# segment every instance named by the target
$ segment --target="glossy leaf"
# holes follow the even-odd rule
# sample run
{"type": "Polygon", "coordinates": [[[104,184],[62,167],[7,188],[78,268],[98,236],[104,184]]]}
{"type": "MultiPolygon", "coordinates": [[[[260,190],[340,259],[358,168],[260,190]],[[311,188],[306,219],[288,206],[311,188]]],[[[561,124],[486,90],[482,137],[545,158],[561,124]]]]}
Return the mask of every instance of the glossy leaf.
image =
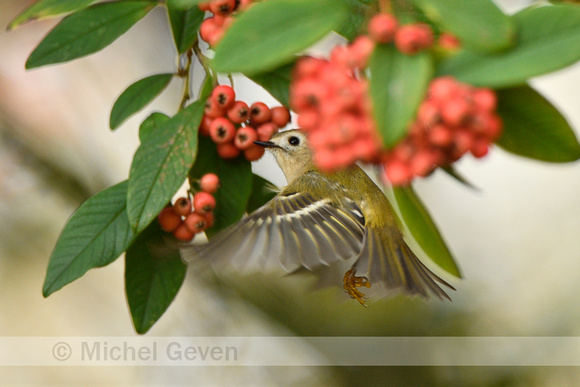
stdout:
{"type": "Polygon", "coordinates": [[[415,0],[430,19],[440,24],[442,28],[455,34],[466,47],[481,52],[496,52],[510,47],[515,42],[515,26],[510,17],[506,15],[490,0],[415,0]]]}
{"type": "Polygon", "coordinates": [[[485,86],[497,88],[522,85],[530,78],[551,72],[568,66],[580,60],[580,7],[571,5],[551,5],[527,9],[513,16],[519,31],[518,42],[512,49],[493,55],[484,55],[465,50],[442,65],[439,75],[453,75],[461,81],[478,86],[485,86]]]}
{"type": "Polygon", "coordinates": [[[63,19],[41,42],[32,53],[26,63],[26,68],[29,69],[51,64],[69,61],[85,56],[100,50],[109,45],[149,12],[158,3],[149,1],[132,1],[128,2],[112,2],[95,5],[70,15],[63,19]]]}
{"type": "Polygon", "coordinates": [[[253,81],[262,87],[281,103],[285,106],[289,106],[289,90],[292,77],[292,72],[295,62],[291,63],[270,71],[254,75],[248,77],[253,81]]]}
{"type": "Polygon", "coordinates": [[[480,192],[480,188],[476,186],[468,180],[453,167],[453,165],[448,165],[440,168],[457,181],[469,188],[480,192]]]}
{"type": "Polygon", "coordinates": [[[343,3],[332,0],[269,0],[257,3],[241,14],[228,29],[216,48],[213,67],[216,71],[226,73],[241,72],[247,75],[251,75],[271,70],[291,61],[296,53],[306,49],[319,40],[332,30],[339,27],[348,14],[348,10],[343,3]]]}
{"type": "Polygon", "coordinates": [[[88,199],[72,216],[67,223],[58,240],[50,259],[43,288],[43,295],[46,297],[73,281],[79,278],[92,268],[105,266],[117,259],[131,244],[135,236],[129,225],[126,210],[127,182],[124,181],[101,192],[88,199]]]}
{"type": "Polygon", "coordinates": [[[116,129],[128,118],[139,111],[148,104],[164,90],[169,85],[174,74],[158,74],[147,77],[136,82],[131,85],[119,96],[114,105],[111,112],[109,125],[111,129],[116,129]]]}
{"type": "Polygon", "coordinates": [[[404,221],[414,238],[428,256],[440,267],[449,273],[459,278],[461,277],[460,271],[451,254],[446,244],[433,221],[430,215],[419,198],[410,185],[404,187],[394,187],[394,193],[396,200],[404,221]]]}
{"type": "Polygon", "coordinates": [[[188,266],[183,262],[178,248],[170,246],[168,242],[164,240],[164,233],[159,227],[157,222],[154,222],[142,233],[127,251],[125,258],[125,288],[128,302],[135,329],[140,334],[146,333],[163,314],[174,299],[184,280],[188,266]]]}
{"type": "Polygon", "coordinates": [[[554,107],[539,94],[528,86],[498,90],[498,112],[504,123],[503,135],[495,142],[502,148],[512,153],[526,157],[549,162],[571,162],[580,159],[580,144],[568,122],[554,107]]]}
{"type": "Polygon", "coordinates": [[[13,19],[8,25],[7,30],[11,30],[21,25],[30,21],[42,20],[46,18],[60,15],[66,13],[79,10],[85,8],[97,0],[42,0],[33,4],[13,19]]]}
{"type": "Polygon", "coordinates": [[[162,113],[155,112],[153,113],[143,121],[139,128],[139,139],[141,143],[148,141],[151,137],[156,135],[157,130],[168,121],[170,117],[162,113]]]}
{"type": "Polygon", "coordinates": [[[198,101],[184,109],[156,129],[153,135],[148,135],[136,152],[131,167],[127,199],[127,208],[129,220],[132,228],[137,232],[144,230],[163,208],[184,182],[197,154],[197,132],[203,113],[204,101],[198,101]]]}
{"type": "Polygon", "coordinates": [[[371,72],[370,87],[370,94],[373,104],[373,112],[376,124],[385,146],[390,148],[407,133],[408,127],[415,117],[418,107],[425,95],[427,87],[431,78],[432,70],[431,57],[426,52],[412,56],[402,54],[392,45],[377,45],[370,59],[369,67],[371,72]]]}
{"type": "Polygon", "coordinates": [[[226,227],[238,221],[244,213],[252,190],[252,180],[251,163],[242,156],[232,160],[226,160],[219,157],[216,150],[216,146],[210,138],[206,137],[200,137],[199,154],[196,162],[190,173],[190,178],[194,179],[198,179],[205,174],[211,172],[217,174],[220,180],[220,187],[214,195],[216,202],[216,207],[214,212],[215,220],[214,225],[206,231],[206,235],[210,238],[226,227]]]}
{"type": "Polygon", "coordinates": [[[252,178],[252,188],[246,210],[249,214],[262,206],[274,198],[278,194],[272,188],[273,184],[267,180],[253,173],[252,178]]]}
{"type": "Polygon", "coordinates": [[[197,34],[204,17],[205,12],[201,11],[196,5],[190,9],[184,10],[173,8],[172,2],[168,2],[168,13],[174,41],[179,54],[185,53],[188,49],[192,47],[197,38],[197,34]]]}

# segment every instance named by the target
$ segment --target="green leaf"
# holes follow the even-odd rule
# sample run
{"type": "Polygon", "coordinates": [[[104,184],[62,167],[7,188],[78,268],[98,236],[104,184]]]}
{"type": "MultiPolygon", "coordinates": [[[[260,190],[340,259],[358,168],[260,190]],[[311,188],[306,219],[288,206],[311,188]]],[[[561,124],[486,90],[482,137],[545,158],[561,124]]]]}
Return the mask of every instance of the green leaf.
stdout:
{"type": "Polygon", "coordinates": [[[526,157],[549,162],[571,162],[580,159],[580,145],[572,129],[564,117],[547,101],[539,94],[528,86],[524,86],[498,90],[498,112],[504,123],[503,135],[495,142],[502,148],[512,153],[526,157]]]}
{"type": "Polygon", "coordinates": [[[411,56],[400,53],[393,45],[377,45],[370,59],[369,66],[371,72],[370,87],[370,95],[374,106],[373,112],[378,131],[382,137],[385,147],[391,147],[406,134],[410,123],[414,120],[417,110],[425,95],[432,73],[431,57],[427,52],[411,56]]]}
{"type": "Polygon", "coordinates": [[[51,255],[43,288],[43,295],[46,297],[68,284],[84,275],[90,269],[107,265],[119,257],[129,246],[135,237],[128,223],[126,209],[127,182],[124,181],[101,192],[90,198],[72,215],[61,234],[51,255]]]}
{"type": "Polygon", "coordinates": [[[190,179],[198,179],[205,174],[211,172],[217,174],[220,180],[220,187],[214,195],[216,202],[216,207],[214,211],[215,221],[213,226],[206,231],[206,235],[210,238],[221,230],[238,221],[244,213],[252,190],[252,180],[251,163],[241,156],[232,160],[226,160],[219,157],[216,150],[216,146],[210,138],[206,137],[200,137],[199,155],[195,164],[190,173],[190,179]]]}
{"type": "Polygon", "coordinates": [[[291,61],[296,53],[306,49],[319,40],[332,30],[339,27],[348,14],[348,10],[343,3],[332,0],[269,0],[257,3],[241,14],[229,28],[216,47],[213,68],[217,71],[226,73],[239,72],[249,75],[267,71],[278,67],[291,61]]]}
{"type": "Polygon", "coordinates": [[[172,31],[173,37],[178,53],[181,54],[185,52],[192,47],[196,39],[199,28],[204,18],[205,13],[196,6],[186,10],[177,9],[172,6],[172,2],[168,2],[168,15],[172,31]]]}
{"type": "Polygon", "coordinates": [[[167,0],[167,6],[173,9],[180,10],[187,10],[197,6],[200,3],[206,2],[209,0],[167,0]]]}
{"type": "Polygon", "coordinates": [[[411,186],[406,186],[402,187],[393,187],[396,200],[404,221],[414,238],[428,256],[440,267],[449,273],[461,279],[460,271],[451,254],[446,244],[427,210],[411,186]]]}
{"type": "Polygon", "coordinates": [[[481,52],[496,52],[510,47],[515,42],[515,27],[510,17],[506,15],[490,0],[415,0],[430,19],[438,23],[445,29],[450,31],[457,36],[466,47],[481,52]]]}
{"type": "Polygon", "coordinates": [[[292,77],[292,72],[295,62],[291,63],[267,72],[266,72],[249,76],[247,77],[262,87],[281,103],[285,106],[289,106],[289,90],[292,77]]]}
{"type": "Polygon", "coordinates": [[[41,42],[32,53],[26,63],[26,68],[30,69],[50,64],[64,62],[88,55],[100,50],[109,45],[149,12],[158,3],[149,1],[131,1],[129,2],[114,2],[99,4],[90,7],[70,15],[63,19],[41,42]]]}
{"type": "Polygon", "coordinates": [[[85,8],[96,0],[41,0],[29,7],[10,22],[7,29],[9,31],[21,25],[30,21],[40,20],[85,8]]]}
{"type": "Polygon", "coordinates": [[[154,219],[184,182],[197,154],[197,131],[201,121],[205,101],[198,101],[190,105],[147,135],[135,154],[130,172],[127,200],[127,208],[129,221],[132,227],[137,233],[143,230],[154,219]]]}
{"type": "Polygon", "coordinates": [[[111,129],[115,129],[121,125],[126,119],[140,110],[148,104],[166,88],[175,74],[158,74],[147,77],[136,82],[131,85],[119,96],[114,105],[111,112],[109,125],[111,129]]]}
{"type": "Polygon", "coordinates": [[[511,49],[495,55],[484,55],[465,50],[456,56],[443,63],[438,75],[452,75],[461,81],[477,86],[485,86],[497,88],[522,85],[530,78],[551,72],[568,66],[580,60],[580,7],[569,5],[559,5],[557,6],[544,6],[525,10],[513,16],[519,31],[518,43],[511,49]]]}
{"type": "Polygon", "coordinates": [[[440,168],[457,181],[469,188],[480,192],[480,188],[476,186],[468,180],[456,170],[453,166],[454,165],[448,165],[440,168]]]}
{"type": "Polygon", "coordinates": [[[364,33],[363,26],[367,19],[367,15],[371,13],[371,9],[369,6],[358,0],[344,0],[344,4],[348,6],[348,15],[345,21],[337,28],[336,32],[343,36],[350,41],[354,39],[362,33],[364,33]]]}
{"type": "Polygon", "coordinates": [[[155,136],[160,127],[166,123],[170,118],[170,117],[162,113],[155,112],[145,119],[140,126],[139,131],[139,137],[141,144],[147,141],[153,136],[155,136]]]}
{"type": "Polygon", "coordinates": [[[277,194],[273,189],[272,191],[273,184],[269,181],[253,173],[252,178],[252,185],[251,194],[249,198],[246,210],[249,214],[262,206],[274,198],[277,194]]]}
{"type": "Polygon", "coordinates": [[[183,262],[178,248],[172,248],[164,239],[164,234],[157,222],[154,222],[139,236],[135,242],[127,251],[125,258],[125,288],[128,302],[136,332],[140,334],[146,333],[165,312],[177,294],[184,280],[188,266],[183,262]]]}

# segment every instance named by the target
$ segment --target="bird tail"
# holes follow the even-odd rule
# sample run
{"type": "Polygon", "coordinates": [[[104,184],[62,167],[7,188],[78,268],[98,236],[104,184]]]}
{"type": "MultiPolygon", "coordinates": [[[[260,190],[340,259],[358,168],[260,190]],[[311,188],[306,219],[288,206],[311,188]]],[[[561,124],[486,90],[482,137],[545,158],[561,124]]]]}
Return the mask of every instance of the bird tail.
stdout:
{"type": "Polygon", "coordinates": [[[428,300],[432,294],[440,299],[445,298],[451,300],[439,284],[443,284],[451,289],[456,290],[452,286],[429,270],[417,257],[405,242],[400,232],[389,228],[379,228],[367,227],[363,248],[352,268],[356,271],[354,275],[366,277],[373,288],[379,287],[387,291],[399,291],[411,295],[417,295],[428,300]]]}

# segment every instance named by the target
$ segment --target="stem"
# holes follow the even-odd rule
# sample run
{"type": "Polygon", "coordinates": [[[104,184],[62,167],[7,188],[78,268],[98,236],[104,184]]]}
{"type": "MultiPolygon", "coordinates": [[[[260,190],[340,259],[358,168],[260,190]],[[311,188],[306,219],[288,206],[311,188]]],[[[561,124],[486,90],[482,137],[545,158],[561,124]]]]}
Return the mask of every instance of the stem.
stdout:
{"type": "Polygon", "coordinates": [[[181,102],[180,103],[179,110],[181,110],[185,107],[187,102],[191,98],[190,87],[191,82],[190,77],[192,60],[193,54],[193,50],[188,50],[186,53],[186,62],[185,67],[179,62],[178,75],[184,79],[184,88],[181,102]]]}
{"type": "Polygon", "coordinates": [[[209,58],[208,58],[202,53],[197,44],[196,43],[193,47],[193,51],[195,54],[198,60],[202,66],[206,74],[207,75],[205,76],[212,77],[216,83],[217,80],[212,71],[210,66],[209,65],[209,58]]]}
{"type": "Polygon", "coordinates": [[[389,0],[379,0],[379,8],[381,12],[386,13],[390,13],[392,12],[391,1],[389,0]]]}

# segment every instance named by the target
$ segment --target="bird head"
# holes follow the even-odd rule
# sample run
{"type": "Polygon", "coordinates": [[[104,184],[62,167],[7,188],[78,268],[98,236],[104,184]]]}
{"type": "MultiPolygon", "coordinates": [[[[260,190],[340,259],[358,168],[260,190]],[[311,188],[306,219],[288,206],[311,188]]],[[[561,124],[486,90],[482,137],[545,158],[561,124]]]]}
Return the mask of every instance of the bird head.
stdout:
{"type": "Polygon", "coordinates": [[[272,153],[287,179],[288,183],[292,181],[297,177],[302,175],[310,170],[314,169],[312,151],[309,146],[305,133],[298,129],[293,129],[277,133],[268,141],[263,142],[259,141],[255,142],[256,144],[264,147],[272,153]]]}

